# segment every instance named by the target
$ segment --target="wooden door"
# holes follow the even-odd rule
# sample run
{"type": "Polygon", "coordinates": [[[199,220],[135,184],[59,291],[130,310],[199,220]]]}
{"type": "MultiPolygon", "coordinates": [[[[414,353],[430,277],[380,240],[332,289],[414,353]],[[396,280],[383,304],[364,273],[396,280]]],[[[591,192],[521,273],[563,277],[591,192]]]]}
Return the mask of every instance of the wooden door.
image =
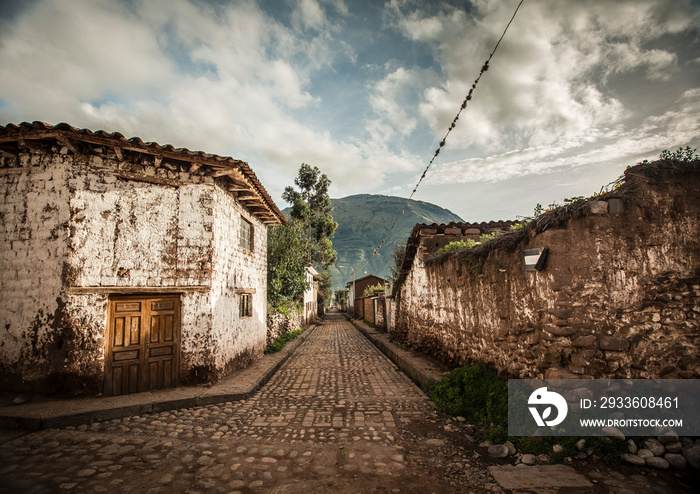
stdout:
{"type": "Polygon", "coordinates": [[[110,299],[105,354],[105,395],[118,395],[176,386],[179,367],[180,323],[180,301],[178,296],[163,296],[146,298],[118,298],[110,299]]]}

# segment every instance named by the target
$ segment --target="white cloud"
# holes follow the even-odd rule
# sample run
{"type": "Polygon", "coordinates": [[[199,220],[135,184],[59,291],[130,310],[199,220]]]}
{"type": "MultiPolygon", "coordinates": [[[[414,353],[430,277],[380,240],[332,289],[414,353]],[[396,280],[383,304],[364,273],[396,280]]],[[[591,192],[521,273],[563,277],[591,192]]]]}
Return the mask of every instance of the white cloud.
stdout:
{"type": "Polygon", "coordinates": [[[396,133],[399,137],[405,137],[415,130],[417,123],[417,118],[411,114],[415,107],[415,102],[424,85],[430,81],[435,81],[437,77],[432,70],[410,69],[399,67],[391,71],[382,79],[373,85],[370,89],[369,101],[373,109],[382,119],[386,124],[386,131],[382,133],[384,139],[392,138],[396,133]]]}
{"type": "Polygon", "coordinates": [[[324,11],[316,0],[302,0],[297,3],[293,15],[294,20],[305,29],[321,29],[327,22],[324,11]]]}
{"type": "Polygon", "coordinates": [[[0,86],[3,100],[16,112],[41,116],[45,119],[65,119],[77,115],[75,102],[101,98],[108,94],[118,98],[126,98],[134,94],[144,95],[155,87],[169,89],[173,65],[163,54],[148,26],[133,18],[127,10],[114,2],[77,0],[68,4],[59,0],[48,0],[35,5],[29,15],[20,16],[14,23],[3,22],[0,51],[3,69],[0,73],[0,86]]]}
{"type": "MultiPolygon", "coordinates": [[[[425,142],[438,143],[512,12],[516,2],[478,0],[468,14],[445,3],[393,0],[387,4],[380,32],[367,31],[366,4],[345,0],[306,0],[287,4],[292,10],[263,11],[254,0],[207,2],[191,0],[38,0],[28,3],[15,19],[0,23],[0,117],[8,123],[34,119],[115,131],[147,140],[247,159],[274,197],[291,182],[302,161],[321,168],[333,181],[333,195],[380,190],[407,190],[404,184],[426,165],[425,142]],[[330,86],[331,76],[343,77],[347,94],[330,86]]],[[[526,1],[439,158],[450,162],[436,167],[432,182],[491,181],[583,165],[590,161],[636,155],[690,142],[698,132],[698,94],[687,80],[699,64],[679,55],[672,44],[653,41],[699,24],[689,1],[648,0],[569,2],[530,0],[526,1]],[[614,85],[623,76],[674,88],[656,97],[672,98],[686,90],[685,99],[652,114],[634,106],[614,85]]]]}
{"type": "MultiPolygon", "coordinates": [[[[692,24],[694,10],[689,2],[642,1],[612,2],[603,1],[579,2],[559,2],[554,0],[524,3],[494,58],[491,67],[475,90],[474,98],[450,139],[449,147],[465,150],[476,145],[490,153],[518,147],[540,146],[563,136],[573,136],[600,125],[611,125],[630,115],[604,83],[611,75],[642,68],[650,80],[668,80],[676,69],[676,55],[664,50],[647,48],[647,43],[664,33],[682,31],[692,24]]],[[[515,3],[495,1],[476,2],[477,18],[468,17],[463,11],[446,8],[434,14],[411,8],[417,4],[393,0],[389,8],[394,22],[408,38],[429,44],[445,75],[443,83],[426,88],[419,110],[438,139],[444,134],[458,107],[512,14],[515,3]]]]}
{"type": "MultiPolygon", "coordinates": [[[[0,74],[0,97],[10,105],[0,109],[0,116],[15,121],[14,115],[52,122],[65,121],[78,126],[115,131],[153,141],[247,159],[259,175],[269,175],[272,190],[287,185],[302,161],[317,165],[348,190],[362,190],[368,178],[372,184],[381,184],[390,167],[405,166],[404,159],[366,143],[350,143],[295,119],[292,111],[321,102],[308,92],[312,72],[332,62],[335,48],[328,45],[328,31],[313,37],[299,37],[283,25],[265,15],[253,2],[243,2],[214,12],[211,8],[184,0],[135,2],[133,12],[113,2],[68,3],[46,0],[23,13],[14,28],[1,34],[0,59],[5,69],[0,74]],[[197,75],[188,64],[204,67],[197,75]],[[267,171],[256,164],[265,163],[267,171]]],[[[300,5],[306,24],[321,28],[323,23],[315,2],[306,2],[300,5]]],[[[340,12],[347,8],[343,2],[334,2],[334,8],[340,12]]]]}
{"type": "Polygon", "coordinates": [[[686,91],[671,109],[661,115],[647,117],[640,126],[626,131],[620,124],[614,128],[597,130],[561,139],[547,146],[519,150],[489,157],[464,160],[438,165],[429,173],[427,181],[432,184],[445,184],[487,182],[499,182],[515,177],[546,174],[559,169],[587,166],[591,164],[608,163],[621,169],[622,165],[631,165],[642,159],[655,159],[663,149],[673,150],[696,142],[700,133],[700,88],[686,91]]]}

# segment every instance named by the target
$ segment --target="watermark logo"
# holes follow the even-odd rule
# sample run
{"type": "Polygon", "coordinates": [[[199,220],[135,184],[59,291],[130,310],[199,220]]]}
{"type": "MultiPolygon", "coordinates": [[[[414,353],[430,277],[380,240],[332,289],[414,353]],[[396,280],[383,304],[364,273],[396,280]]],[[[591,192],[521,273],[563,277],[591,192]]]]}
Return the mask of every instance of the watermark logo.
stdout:
{"type": "Polygon", "coordinates": [[[528,400],[528,405],[549,405],[540,416],[537,406],[530,406],[529,409],[538,426],[542,427],[547,426],[555,426],[563,422],[567,415],[568,411],[568,406],[564,397],[557,392],[547,391],[547,387],[542,387],[535,390],[530,396],[528,400]],[[557,410],[556,418],[550,420],[546,420],[552,413],[554,406],[557,410]]]}

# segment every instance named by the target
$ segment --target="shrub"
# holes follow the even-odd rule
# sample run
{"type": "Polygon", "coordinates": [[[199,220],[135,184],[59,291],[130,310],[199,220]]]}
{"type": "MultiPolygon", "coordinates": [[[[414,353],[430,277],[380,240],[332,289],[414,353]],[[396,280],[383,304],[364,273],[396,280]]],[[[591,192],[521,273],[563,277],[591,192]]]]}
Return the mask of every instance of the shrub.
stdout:
{"type": "Polygon", "coordinates": [[[274,343],[268,347],[265,351],[266,354],[273,354],[279,352],[284,346],[288,342],[293,340],[303,333],[304,329],[299,327],[298,329],[282,335],[275,339],[274,343]]]}
{"type": "MultiPolygon", "coordinates": [[[[548,454],[551,463],[561,463],[565,457],[574,457],[579,451],[576,445],[581,437],[507,437],[508,413],[508,389],[507,382],[498,378],[495,372],[484,363],[457,368],[447,375],[439,382],[425,385],[424,390],[440,411],[450,416],[463,416],[472,424],[482,429],[480,435],[500,444],[509,438],[523,453],[548,454]],[[553,453],[553,447],[556,443],[564,447],[561,453],[553,453]]],[[[627,452],[627,442],[605,437],[586,437],[585,451],[591,449],[595,455],[610,463],[620,463],[623,454],[627,452]]],[[[527,401],[527,397],[523,395],[521,399],[527,401]]]]}
{"type": "Polygon", "coordinates": [[[469,239],[466,241],[454,241],[447,244],[447,245],[436,251],[436,254],[440,254],[449,252],[465,248],[473,247],[477,243],[473,240],[469,239]]]}
{"type": "Polygon", "coordinates": [[[480,236],[480,243],[485,243],[497,237],[500,233],[498,232],[494,232],[489,234],[484,234],[480,236]]]}
{"type": "Polygon", "coordinates": [[[384,285],[380,284],[376,284],[378,285],[368,287],[364,290],[363,295],[363,297],[371,296],[378,292],[384,291],[384,285]]]}
{"type": "Polygon", "coordinates": [[[299,302],[288,300],[280,301],[276,304],[268,303],[268,313],[279,313],[283,315],[288,318],[292,317],[292,314],[300,315],[302,312],[302,308],[299,302]]]}
{"type": "Polygon", "coordinates": [[[440,382],[427,386],[426,393],[441,411],[451,416],[463,416],[471,423],[487,429],[490,436],[495,439],[504,439],[507,432],[508,410],[507,405],[508,399],[507,382],[498,378],[495,371],[491,369],[484,363],[473,366],[466,366],[455,369],[443,378],[440,382]]]}

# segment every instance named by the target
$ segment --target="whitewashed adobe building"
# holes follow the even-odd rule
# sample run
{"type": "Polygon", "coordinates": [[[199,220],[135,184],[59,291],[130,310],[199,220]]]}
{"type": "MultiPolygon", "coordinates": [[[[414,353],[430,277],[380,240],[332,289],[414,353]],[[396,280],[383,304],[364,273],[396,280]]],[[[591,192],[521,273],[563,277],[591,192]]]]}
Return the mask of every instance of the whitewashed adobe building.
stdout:
{"type": "Polygon", "coordinates": [[[308,288],[303,292],[304,314],[304,324],[308,325],[316,320],[318,316],[318,306],[317,302],[318,296],[318,286],[320,278],[317,270],[312,265],[307,267],[305,278],[308,288]]]}
{"type": "Polygon", "coordinates": [[[215,381],[249,364],[263,354],[266,338],[266,312],[267,226],[285,223],[284,217],[245,161],[124,138],[121,134],[76,129],[66,124],[52,125],[37,122],[0,127],[0,389],[27,392],[76,392],[84,394],[123,394],[183,384],[215,381]]]}

